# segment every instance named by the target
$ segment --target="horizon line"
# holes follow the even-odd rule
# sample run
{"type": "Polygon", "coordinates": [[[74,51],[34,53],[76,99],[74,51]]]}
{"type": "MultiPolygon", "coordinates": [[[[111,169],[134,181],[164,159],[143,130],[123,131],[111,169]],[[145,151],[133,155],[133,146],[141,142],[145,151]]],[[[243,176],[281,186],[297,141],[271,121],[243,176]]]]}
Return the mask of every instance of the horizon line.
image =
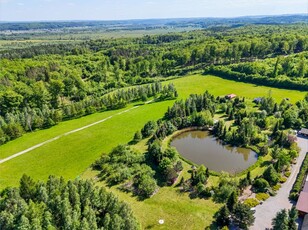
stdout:
{"type": "Polygon", "coordinates": [[[262,18],[266,17],[293,16],[295,15],[302,16],[308,15],[308,12],[301,12],[303,13],[299,13],[279,14],[275,14],[263,15],[259,14],[253,15],[247,15],[237,16],[223,17],[219,16],[215,17],[181,17],[161,18],[137,18],[117,19],[58,19],[44,20],[46,19],[38,20],[25,20],[19,21],[21,20],[12,21],[8,21],[0,20],[0,23],[24,23],[45,22],[95,22],[109,22],[132,21],[153,20],[173,20],[194,19],[232,19],[243,18],[258,17],[262,18]]]}

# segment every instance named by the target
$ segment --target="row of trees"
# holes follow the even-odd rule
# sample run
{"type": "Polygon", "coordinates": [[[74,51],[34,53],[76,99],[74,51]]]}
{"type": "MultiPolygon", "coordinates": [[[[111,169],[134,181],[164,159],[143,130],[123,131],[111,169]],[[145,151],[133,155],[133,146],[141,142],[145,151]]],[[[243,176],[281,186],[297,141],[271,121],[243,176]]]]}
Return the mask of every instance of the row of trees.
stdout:
{"type": "Polygon", "coordinates": [[[129,103],[135,101],[146,101],[150,98],[154,97],[155,100],[163,100],[172,99],[177,97],[177,92],[173,84],[163,86],[158,82],[154,83],[115,91],[101,97],[89,96],[80,101],[64,105],[57,109],[53,108],[44,103],[40,108],[22,107],[18,109],[16,104],[11,105],[10,107],[6,107],[12,97],[7,98],[8,92],[4,93],[4,96],[0,97],[0,102],[2,103],[0,119],[0,145],[10,140],[18,138],[25,132],[30,132],[39,129],[48,128],[62,121],[79,117],[101,111],[118,109],[123,108],[129,103]]]}
{"type": "Polygon", "coordinates": [[[121,202],[112,194],[106,191],[102,188],[95,187],[91,181],[78,180],[65,182],[63,178],[57,178],[51,175],[46,182],[35,182],[28,176],[24,175],[20,180],[20,184],[18,188],[8,188],[1,192],[0,197],[0,223],[1,229],[9,230],[22,229],[77,229],[84,230],[107,229],[113,230],[116,229],[120,230],[125,229],[140,229],[140,225],[136,220],[127,204],[121,202]]]}
{"type": "Polygon", "coordinates": [[[236,80],[263,85],[282,88],[290,89],[307,90],[308,64],[307,59],[308,55],[307,51],[297,55],[293,55],[284,57],[280,56],[276,58],[263,60],[264,61],[249,62],[237,64],[222,66],[213,66],[206,68],[205,73],[217,75],[224,78],[236,80]]]}
{"type": "Polygon", "coordinates": [[[283,209],[276,214],[272,221],[273,230],[297,230],[298,228],[296,221],[298,216],[296,208],[294,206],[289,210],[283,209]]]}

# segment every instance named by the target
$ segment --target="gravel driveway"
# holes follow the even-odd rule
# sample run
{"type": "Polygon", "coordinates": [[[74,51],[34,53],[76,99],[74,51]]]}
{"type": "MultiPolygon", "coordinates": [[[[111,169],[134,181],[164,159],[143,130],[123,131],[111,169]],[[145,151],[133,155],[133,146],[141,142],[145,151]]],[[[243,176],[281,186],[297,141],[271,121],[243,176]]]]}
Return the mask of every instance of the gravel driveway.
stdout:
{"type": "Polygon", "coordinates": [[[289,201],[288,197],[296,178],[303,160],[304,160],[305,155],[308,151],[308,139],[300,137],[299,136],[297,141],[301,151],[297,161],[297,164],[292,167],[291,174],[287,181],[282,185],[276,196],[268,198],[263,204],[256,207],[255,217],[255,221],[254,225],[249,229],[253,230],[262,230],[271,228],[271,220],[275,217],[276,213],[282,209],[290,209],[293,204],[289,201]]]}

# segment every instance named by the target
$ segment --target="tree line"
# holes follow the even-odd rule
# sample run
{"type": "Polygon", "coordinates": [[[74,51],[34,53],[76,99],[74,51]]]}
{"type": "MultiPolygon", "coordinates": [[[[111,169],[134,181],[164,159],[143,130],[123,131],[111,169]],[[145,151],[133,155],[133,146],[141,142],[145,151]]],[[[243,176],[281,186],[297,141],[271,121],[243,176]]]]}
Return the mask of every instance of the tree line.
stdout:
{"type": "Polygon", "coordinates": [[[102,96],[86,96],[83,100],[72,102],[68,104],[60,103],[59,96],[51,97],[50,100],[56,100],[61,105],[49,107],[47,100],[35,105],[33,109],[28,104],[30,99],[25,96],[19,96],[7,90],[0,98],[1,105],[0,116],[0,145],[17,138],[21,136],[26,132],[31,132],[40,129],[48,128],[57,124],[63,120],[67,120],[76,118],[98,112],[123,108],[129,103],[136,101],[146,101],[150,98],[154,97],[154,100],[163,100],[172,99],[177,97],[177,92],[173,84],[170,84],[163,86],[159,81],[151,84],[134,87],[126,89],[118,90],[102,96]]]}
{"type": "Polygon", "coordinates": [[[205,74],[213,74],[224,78],[229,79],[262,85],[273,87],[289,89],[306,90],[308,89],[307,83],[308,71],[308,60],[307,62],[308,52],[304,52],[296,55],[286,56],[288,57],[278,56],[277,58],[267,59],[262,61],[248,62],[223,66],[211,66],[205,69],[205,74]]]}

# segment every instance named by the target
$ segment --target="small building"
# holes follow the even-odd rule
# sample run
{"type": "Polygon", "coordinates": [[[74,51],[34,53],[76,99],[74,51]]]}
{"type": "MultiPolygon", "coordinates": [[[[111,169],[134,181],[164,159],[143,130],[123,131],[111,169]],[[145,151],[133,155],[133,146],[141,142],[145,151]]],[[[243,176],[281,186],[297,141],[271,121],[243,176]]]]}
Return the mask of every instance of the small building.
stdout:
{"type": "Polygon", "coordinates": [[[258,98],[254,98],[253,102],[257,104],[261,103],[263,98],[261,97],[256,97],[258,98]]]}
{"type": "Polygon", "coordinates": [[[296,209],[298,210],[300,216],[306,216],[304,215],[308,214],[308,193],[303,191],[301,192],[296,205],[296,209]]]}
{"type": "Polygon", "coordinates": [[[236,97],[238,95],[234,94],[229,94],[224,97],[227,99],[232,99],[236,97]]]}
{"type": "Polygon", "coordinates": [[[303,128],[297,133],[300,135],[308,136],[308,129],[307,128],[303,128]]]}
{"type": "Polygon", "coordinates": [[[304,216],[308,214],[308,176],[307,176],[303,186],[296,205],[296,209],[298,210],[300,216],[304,216]]]}

